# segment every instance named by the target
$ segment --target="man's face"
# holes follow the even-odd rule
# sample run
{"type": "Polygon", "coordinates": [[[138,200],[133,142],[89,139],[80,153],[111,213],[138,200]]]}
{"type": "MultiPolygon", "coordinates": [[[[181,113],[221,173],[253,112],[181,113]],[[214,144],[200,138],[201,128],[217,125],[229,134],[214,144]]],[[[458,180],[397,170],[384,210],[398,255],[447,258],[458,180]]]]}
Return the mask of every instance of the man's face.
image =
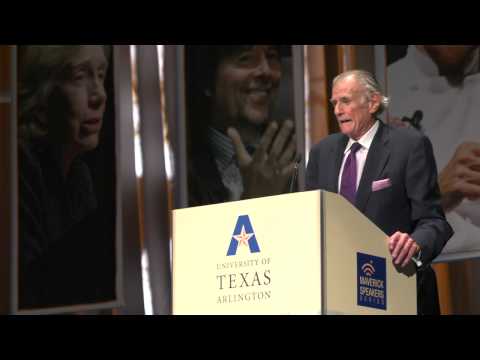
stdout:
{"type": "Polygon", "coordinates": [[[423,45],[426,51],[439,68],[441,73],[445,75],[459,73],[463,73],[463,69],[468,63],[473,51],[479,45],[423,45]]]}
{"type": "Polygon", "coordinates": [[[62,144],[66,145],[71,152],[80,153],[95,149],[98,145],[100,132],[102,127],[105,108],[107,98],[104,85],[107,68],[107,61],[102,46],[82,46],[71,60],[56,87],[50,99],[49,121],[52,126],[50,130],[62,144]]]}
{"type": "Polygon", "coordinates": [[[241,125],[244,120],[253,125],[261,125],[269,121],[275,98],[277,94],[282,74],[280,57],[278,52],[273,46],[263,45],[255,45],[243,49],[224,59],[220,64],[217,72],[214,93],[214,108],[215,116],[223,122],[222,126],[241,125]]]}
{"type": "Polygon", "coordinates": [[[367,97],[366,91],[354,76],[349,76],[336,83],[334,87],[331,101],[341,132],[354,140],[359,140],[371,127],[375,120],[374,114],[376,113],[380,105],[380,100],[378,95],[372,95],[370,102],[367,97]]]}

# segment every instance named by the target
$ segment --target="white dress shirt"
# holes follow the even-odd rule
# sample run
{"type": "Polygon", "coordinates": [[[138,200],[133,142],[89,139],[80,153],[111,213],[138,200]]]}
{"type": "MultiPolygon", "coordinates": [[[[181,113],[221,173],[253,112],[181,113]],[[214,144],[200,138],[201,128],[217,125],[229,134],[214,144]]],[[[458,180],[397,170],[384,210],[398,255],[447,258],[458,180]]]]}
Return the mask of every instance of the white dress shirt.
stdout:
{"type": "Polygon", "coordinates": [[[354,143],[357,142],[362,146],[358,151],[356,155],[357,161],[357,176],[356,189],[358,190],[368,154],[370,148],[374,138],[379,128],[379,124],[378,119],[366,134],[365,134],[357,141],[350,139],[349,140],[346,147],[340,172],[338,182],[338,191],[340,194],[341,184],[342,178],[346,161],[351,151],[351,148],[354,143]]]}

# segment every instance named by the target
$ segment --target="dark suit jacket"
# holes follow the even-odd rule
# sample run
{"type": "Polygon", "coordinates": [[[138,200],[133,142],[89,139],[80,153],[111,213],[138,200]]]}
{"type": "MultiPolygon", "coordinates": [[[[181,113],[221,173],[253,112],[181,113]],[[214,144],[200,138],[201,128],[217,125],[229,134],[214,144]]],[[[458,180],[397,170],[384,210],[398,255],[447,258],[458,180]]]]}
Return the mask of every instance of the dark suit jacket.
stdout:
{"type": "Polygon", "coordinates": [[[213,153],[208,143],[203,143],[197,146],[190,153],[188,167],[188,181],[189,203],[189,207],[215,204],[227,202],[229,194],[227,189],[223,183],[221,176],[215,161],[213,153]]]}
{"type": "Polygon", "coordinates": [[[67,180],[63,177],[57,158],[53,156],[48,146],[20,141],[19,146],[19,305],[20,310],[35,309],[111,301],[115,299],[115,256],[114,227],[109,216],[111,205],[98,204],[89,167],[82,160],[77,159],[73,162],[67,180]]]}
{"type": "MultiPolygon", "coordinates": [[[[421,246],[423,267],[419,272],[418,281],[419,313],[438,313],[439,309],[434,270],[428,265],[439,254],[454,232],[446,220],[440,201],[440,193],[438,185],[436,165],[431,143],[428,138],[416,130],[404,128],[395,129],[380,122],[380,126],[370,148],[357,194],[356,207],[390,237],[397,231],[408,233],[421,246]],[[372,192],[372,182],[390,178],[392,186],[376,192],[372,192]]],[[[320,189],[338,193],[338,179],[348,138],[342,134],[333,134],[312,148],[308,165],[306,183],[307,190],[320,189]]]]}

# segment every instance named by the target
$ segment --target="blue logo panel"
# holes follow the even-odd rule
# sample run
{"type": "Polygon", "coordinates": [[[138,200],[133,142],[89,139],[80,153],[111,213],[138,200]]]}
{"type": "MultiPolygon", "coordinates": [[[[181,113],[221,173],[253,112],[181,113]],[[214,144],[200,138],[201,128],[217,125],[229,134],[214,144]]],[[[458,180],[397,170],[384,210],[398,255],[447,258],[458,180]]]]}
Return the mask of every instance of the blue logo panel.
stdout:
{"type": "Polygon", "coordinates": [[[248,246],[251,253],[259,253],[260,249],[256,238],[254,230],[248,215],[244,215],[239,217],[233,234],[227,254],[227,256],[236,256],[237,252],[239,246],[248,246]]]}
{"type": "Polygon", "coordinates": [[[387,290],[386,267],[386,259],[361,253],[357,253],[357,287],[358,305],[360,306],[385,310],[387,309],[387,290]]]}

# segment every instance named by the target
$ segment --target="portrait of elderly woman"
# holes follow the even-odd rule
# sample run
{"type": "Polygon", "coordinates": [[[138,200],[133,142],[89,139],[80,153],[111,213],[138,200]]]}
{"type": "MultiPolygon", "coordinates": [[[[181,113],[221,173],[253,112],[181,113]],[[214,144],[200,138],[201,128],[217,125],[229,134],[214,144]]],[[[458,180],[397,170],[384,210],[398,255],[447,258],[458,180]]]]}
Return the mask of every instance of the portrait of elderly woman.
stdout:
{"type": "Polygon", "coordinates": [[[189,206],[198,206],[280,194],[288,192],[292,181],[295,176],[297,152],[293,116],[293,90],[284,84],[293,71],[285,63],[292,55],[291,46],[283,45],[185,45],[188,163],[189,206]]]}
{"type": "Polygon", "coordinates": [[[18,46],[18,125],[19,199],[19,244],[18,248],[19,280],[19,309],[24,310],[112,301],[115,297],[115,164],[113,107],[111,103],[112,79],[111,49],[107,46],[95,45],[57,46],[44,45],[40,46],[18,46]]]}

